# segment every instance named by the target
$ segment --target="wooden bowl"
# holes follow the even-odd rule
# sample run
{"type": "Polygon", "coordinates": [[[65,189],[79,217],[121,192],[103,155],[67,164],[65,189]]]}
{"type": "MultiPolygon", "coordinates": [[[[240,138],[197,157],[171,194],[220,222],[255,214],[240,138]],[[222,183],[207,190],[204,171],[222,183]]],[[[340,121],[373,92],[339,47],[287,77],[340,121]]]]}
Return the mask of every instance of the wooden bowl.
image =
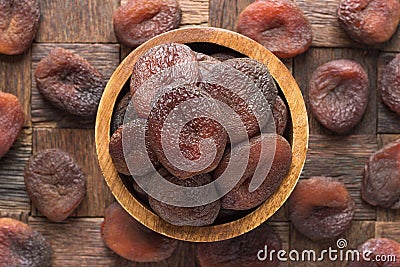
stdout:
{"type": "Polygon", "coordinates": [[[296,185],[305,161],[308,144],[308,119],[304,101],[300,89],[291,74],[281,61],[262,45],[242,35],[224,29],[205,27],[194,27],[171,31],[153,38],[130,53],[118,67],[111,77],[106,87],[99,106],[96,122],[95,133],[96,148],[100,166],[106,181],[114,196],[127,212],[142,224],[159,233],[176,239],[194,242],[210,242],[223,240],[235,237],[252,230],[267,220],[283,205],[296,185]],[[280,87],[287,102],[292,120],[292,125],[288,138],[292,146],[293,158],[292,164],[288,174],[277,191],[259,207],[246,216],[231,222],[215,225],[201,227],[181,226],[175,226],[166,222],[136,199],[128,190],[119,176],[112,162],[108,147],[110,139],[110,125],[113,112],[117,99],[123,87],[131,76],[133,66],[139,57],[150,48],[157,45],[171,42],[188,44],[199,43],[210,43],[231,49],[265,64],[280,87]]]}

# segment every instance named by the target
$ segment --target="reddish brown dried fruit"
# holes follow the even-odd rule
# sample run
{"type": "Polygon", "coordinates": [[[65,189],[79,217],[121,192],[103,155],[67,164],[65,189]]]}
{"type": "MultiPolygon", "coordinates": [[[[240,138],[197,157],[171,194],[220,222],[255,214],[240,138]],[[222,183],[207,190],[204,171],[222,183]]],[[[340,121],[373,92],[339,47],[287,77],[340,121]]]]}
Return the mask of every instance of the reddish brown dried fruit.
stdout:
{"type": "Polygon", "coordinates": [[[51,266],[51,256],[52,252],[50,244],[46,240],[40,233],[32,229],[26,224],[10,218],[0,218],[0,267],[11,267],[15,266],[22,267],[46,267],[51,266]]]}
{"type": "Polygon", "coordinates": [[[197,64],[196,55],[188,46],[182,44],[170,43],[157,46],[150,49],[141,56],[134,65],[130,87],[133,104],[140,117],[147,118],[152,108],[152,104],[156,101],[155,97],[157,92],[161,89],[160,86],[167,86],[172,83],[180,81],[187,82],[198,77],[199,73],[197,64]],[[149,86],[144,85],[153,75],[161,75],[156,78],[158,84],[149,86]],[[167,71],[174,67],[176,68],[173,75],[167,71]],[[143,86],[146,88],[139,89],[143,86]],[[167,73],[163,75],[166,71],[167,73]]]}
{"type": "MultiPolygon", "coordinates": [[[[219,200],[205,205],[194,207],[179,207],[167,204],[160,201],[150,196],[149,197],[149,203],[151,207],[161,218],[170,223],[174,225],[183,226],[203,226],[212,224],[215,220],[218,215],[221,205],[219,200]]],[[[174,184],[185,187],[197,187],[208,184],[212,181],[210,174],[201,174],[184,180],[171,176],[165,178],[169,181],[174,184]]]]}
{"type": "Polygon", "coordinates": [[[155,168],[159,167],[159,163],[156,156],[153,151],[149,149],[145,150],[141,149],[146,141],[145,136],[147,120],[137,118],[118,128],[111,137],[109,145],[109,152],[117,171],[128,176],[131,175],[142,176],[155,171],[155,168]],[[149,159],[153,165],[147,164],[149,159]],[[128,167],[127,160],[129,163],[130,171],[128,167]],[[127,136],[123,137],[126,133],[127,136]]]}
{"type": "Polygon", "coordinates": [[[364,70],[358,63],[348,60],[334,60],[325,64],[316,69],[311,78],[309,88],[309,100],[313,114],[320,123],[325,127],[337,133],[345,133],[355,126],[362,118],[368,104],[369,90],[368,76],[364,70]]]}
{"type": "Polygon", "coordinates": [[[302,53],[309,49],[312,41],[312,30],[309,22],[299,7],[293,1],[287,0],[272,0],[268,1],[258,1],[251,4],[243,10],[239,17],[237,27],[238,32],[262,44],[277,56],[281,58],[288,58],[293,57],[302,53]]]}
{"type": "Polygon", "coordinates": [[[139,0],[137,1],[129,1],[117,9],[113,16],[114,31],[119,42],[127,46],[134,47],[138,46],[157,35],[176,28],[179,26],[181,19],[182,13],[177,0],[139,0]]]}
{"type": "MultiPolygon", "coordinates": [[[[132,98],[129,92],[118,102],[118,103],[115,108],[112,119],[111,124],[111,133],[114,133],[118,128],[124,124],[125,114],[130,102],[132,98]]],[[[130,120],[136,119],[137,115],[133,110],[134,109],[129,109],[130,116],[129,119],[130,120]]]]}
{"type": "Polygon", "coordinates": [[[400,209],[400,139],[387,145],[380,150],[374,153],[369,159],[365,166],[363,181],[361,192],[362,198],[371,205],[384,207],[385,208],[400,209]]]}
{"type": "Polygon", "coordinates": [[[385,67],[382,73],[382,78],[380,82],[379,92],[383,102],[393,111],[400,115],[400,53],[387,65],[385,67]]]}
{"type": "Polygon", "coordinates": [[[368,240],[363,244],[359,248],[359,261],[355,261],[350,263],[347,267],[395,267],[399,266],[400,262],[400,244],[392,239],[384,238],[374,238],[368,240]],[[395,257],[393,261],[393,258],[389,259],[389,257],[395,257]],[[385,256],[386,260],[385,259],[381,256],[385,256]]]}
{"type": "MultiPolygon", "coordinates": [[[[227,194],[221,199],[222,207],[226,209],[239,210],[245,210],[250,209],[259,205],[271,196],[279,187],[283,179],[287,174],[291,165],[292,155],[291,148],[288,142],[282,137],[278,135],[266,134],[250,139],[250,154],[245,172],[236,186],[227,194]],[[275,147],[276,147],[274,156],[270,170],[267,176],[261,185],[254,191],[250,193],[249,188],[250,183],[258,164],[266,164],[271,152],[270,150],[275,141],[275,147]],[[265,149],[266,157],[260,159],[261,153],[261,144],[263,144],[263,148],[265,149]]],[[[221,176],[228,166],[230,158],[233,153],[237,155],[244,155],[245,144],[243,143],[234,147],[229,154],[225,155],[214,172],[213,176],[214,180],[221,176]]]]}
{"type": "Polygon", "coordinates": [[[400,20],[400,4],[398,0],[341,0],[338,9],[338,18],[339,24],[351,39],[364,44],[370,45],[384,42],[390,39],[395,33],[400,20]]]}
{"type": "Polygon", "coordinates": [[[207,112],[213,113],[216,109],[212,104],[203,103],[205,94],[201,90],[194,86],[181,86],[173,89],[161,96],[150,114],[148,122],[148,136],[150,147],[155,153],[158,159],[165,168],[173,175],[183,179],[191,177],[198,174],[210,172],[215,169],[222,157],[227,141],[227,134],[222,126],[208,116],[207,112]],[[182,167],[176,166],[169,160],[177,160],[179,155],[189,160],[188,164],[182,167]],[[207,163],[211,156],[214,148],[216,153],[214,158],[209,160],[210,164],[202,169],[194,170],[190,164],[198,167],[199,162],[207,163]],[[188,111],[184,108],[176,112],[176,107],[186,101],[190,101],[188,111]],[[214,147],[203,146],[201,150],[201,142],[206,139],[213,142],[214,147]],[[167,159],[164,148],[171,152],[173,158],[167,159]],[[177,130],[178,124],[183,126],[178,136],[174,131],[177,130]],[[164,145],[167,145],[171,148],[178,145],[179,149],[174,152],[164,145]],[[196,110],[201,113],[204,117],[195,117],[196,110]],[[166,143],[162,144],[161,135],[165,136],[166,143]],[[167,118],[174,123],[165,124],[167,118]],[[175,144],[173,140],[179,140],[179,144],[175,144]]]}
{"type": "Polygon", "coordinates": [[[276,129],[276,133],[280,135],[283,135],[284,131],[285,131],[288,119],[288,110],[284,101],[278,96],[276,100],[275,104],[272,110],[273,115],[276,129]]]}
{"type": "Polygon", "coordinates": [[[205,62],[203,61],[210,62],[219,63],[221,62],[217,59],[206,54],[195,52],[196,58],[196,60],[200,62],[205,62]]]}
{"type": "Polygon", "coordinates": [[[55,222],[59,222],[64,220],[71,214],[84,198],[86,191],[86,178],[81,169],[74,160],[64,151],[57,149],[46,149],[34,154],[27,163],[24,174],[26,188],[32,202],[40,212],[50,220],[55,222]]]}
{"type": "Polygon", "coordinates": [[[20,102],[17,97],[11,94],[5,93],[0,91],[0,158],[6,154],[13,144],[17,138],[22,129],[24,122],[24,113],[20,102]]]}
{"type": "MultiPolygon", "coordinates": [[[[132,185],[134,191],[137,198],[143,202],[148,202],[148,197],[147,193],[143,190],[135,180],[133,180],[132,185]]],[[[132,177],[131,179],[133,179],[132,177]]]]}
{"type": "Polygon", "coordinates": [[[14,55],[23,53],[25,51],[29,48],[37,33],[40,15],[39,0],[21,0],[17,1],[11,0],[0,1],[0,54],[14,55]]]}
{"type": "Polygon", "coordinates": [[[216,53],[211,55],[211,57],[212,57],[220,61],[225,61],[231,59],[233,59],[241,56],[233,52],[219,52],[221,53],[216,53]]]}
{"type": "Polygon", "coordinates": [[[313,177],[306,180],[300,180],[298,183],[289,200],[289,218],[297,230],[307,237],[313,240],[317,240],[332,239],[340,235],[349,228],[354,215],[354,211],[355,205],[346,187],[342,182],[335,181],[331,178],[321,177],[313,177]]]}
{"type": "Polygon", "coordinates": [[[258,260],[257,254],[267,246],[269,253],[271,250],[278,251],[282,249],[282,243],[279,235],[274,232],[273,229],[264,224],[254,230],[238,237],[232,239],[210,243],[202,243],[197,246],[197,257],[200,263],[201,267],[229,267],[233,266],[240,267],[251,266],[258,267],[274,267],[280,265],[275,253],[271,262],[269,257],[264,261],[258,260]]]}
{"type": "Polygon", "coordinates": [[[62,48],[55,48],[49,52],[48,56],[44,58],[39,62],[35,72],[35,78],[37,83],[37,87],[40,93],[57,107],[75,115],[86,117],[95,116],[106,82],[100,73],[82,57],[62,48]]]}
{"type": "Polygon", "coordinates": [[[101,227],[101,233],[103,241],[109,248],[119,255],[129,260],[140,262],[157,262],[169,258],[175,250],[178,244],[178,241],[161,235],[150,230],[142,225],[130,216],[119,204],[115,202],[108,207],[105,211],[105,217],[101,227]]]}

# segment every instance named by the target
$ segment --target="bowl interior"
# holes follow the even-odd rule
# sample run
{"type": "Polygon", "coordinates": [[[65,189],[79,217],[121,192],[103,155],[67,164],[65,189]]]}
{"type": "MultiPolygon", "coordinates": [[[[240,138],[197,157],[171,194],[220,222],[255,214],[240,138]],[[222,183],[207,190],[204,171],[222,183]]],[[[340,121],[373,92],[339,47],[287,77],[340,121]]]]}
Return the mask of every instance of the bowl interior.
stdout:
{"type": "Polygon", "coordinates": [[[222,240],[238,236],[255,228],[272,216],[284,203],[294,188],[296,184],[305,161],[308,142],[308,120],[304,102],[300,89],[291,74],[280,60],[261,45],[250,39],[234,32],[213,28],[186,28],[173,31],[157,36],[131,52],[115,71],[107,85],[100,103],[96,123],[96,147],[100,166],[106,181],[116,199],[125,209],[132,216],[147,227],[157,232],[176,239],[197,242],[209,242],[222,240]],[[293,154],[293,161],[289,172],[276,192],[260,206],[252,210],[230,214],[221,217],[213,225],[201,227],[181,226],[175,226],[167,223],[149,209],[145,202],[134,196],[132,185],[129,181],[130,177],[119,176],[108,152],[108,145],[110,138],[110,125],[115,104],[129,89],[129,81],[133,66],[142,53],[154,46],[170,42],[183,43],[188,45],[195,51],[209,54],[231,50],[235,52],[262,62],[267,66],[280,89],[281,96],[288,106],[290,116],[287,128],[284,135],[291,145],[293,154]]]}

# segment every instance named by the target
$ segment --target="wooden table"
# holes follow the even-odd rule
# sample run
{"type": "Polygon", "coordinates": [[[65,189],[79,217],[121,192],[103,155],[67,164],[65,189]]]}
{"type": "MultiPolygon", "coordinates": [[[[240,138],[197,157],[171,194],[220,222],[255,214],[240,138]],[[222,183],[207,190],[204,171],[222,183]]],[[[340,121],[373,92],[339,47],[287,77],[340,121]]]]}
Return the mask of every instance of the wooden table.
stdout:
{"type": "MultiPolygon", "coordinates": [[[[24,130],[8,154],[0,160],[0,217],[8,216],[27,222],[51,241],[53,249],[53,266],[198,266],[195,257],[195,244],[181,243],[178,250],[170,259],[158,264],[143,264],[131,263],[119,257],[105,247],[100,236],[100,229],[104,208],[115,200],[105,184],[97,162],[94,145],[94,121],[84,121],[55,109],[38,94],[33,76],[37,64],[51,48],[59,46],[70,49],[83,56],[108,78],[130,49],[117,43],[112,26],[112,13],[120,5],[119,0],[92,0],[84,1],[40,0],[42,14],[39,32],[31,49],[21,56],[0,56],[0,90],[16,94],[23,103],[26,117],[24,130]],[[86,197],[72,217],[62,223],[51,223],[41,216],[30,203],[23,181],[23,169],[31,154],[42,149],[55,147],[64,149],[73,155],[82,167],[88,178],[86,197]]],[[[312,72],[320,65],[330,60],[344,58],[355,60],[363,66],[368,73],[370,82],[370,99],[366,113],[361,123],[347,136],[337,136],[320,126],[310,113],[310,147],[306,164],[301,179],[316,175],[332,176],[346,184],[356,204],[356,213],[352,228],[342,236],[348,240],[348,248],[354,248],[369,238],[376,236],[390,237],[400,242],[400,212],[370,207],[360,199],[360,186],[364,165],[370,154],[392,140],[400,138],[400,118],[386,108],[379,100],[376,88],[382,68],[395,54],[400,52],[400,29],[388,43],[372,48],[361,47],[348,39],[336,22],[336,10],[339,0],[296,0],[312,23],[314,34],[313,46],[308,52],[295,58],[284,61],[298,82],[304,94],[307,106],[308,82],[312,72]]],[[[233,30],[239,14],[252,0],[181,0],[183,14],[182,27],[192,25],[220,27],[233,30]]],[[[329,246],[335,247],[335,243],[321,243],[308,241],[291,226],[286,216],[286,208],[284,207],[268,222],[281,236],[285,249],[325,249],[329,246]]],[[[281,266],[321,266],[322,263],[282,263],[281,266]]],[[[345,262],[327,262],[326,266],[346,266],[345,262]]]]}

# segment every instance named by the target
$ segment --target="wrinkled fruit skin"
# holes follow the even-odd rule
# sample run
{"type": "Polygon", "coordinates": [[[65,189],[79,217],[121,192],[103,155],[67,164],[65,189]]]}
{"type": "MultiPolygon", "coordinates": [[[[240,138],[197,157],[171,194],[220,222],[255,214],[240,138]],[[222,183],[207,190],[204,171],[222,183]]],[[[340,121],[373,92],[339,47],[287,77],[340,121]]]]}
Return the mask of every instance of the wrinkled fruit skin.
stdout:
{"type": "Polygon", "coordinates": [[[211,58],[212,57],[222,62],[227,60],[232,59],[239,57],[239,55],[235,53],[231,52],[221,52],[219,53],[211,54],[211,58]]]}
{"type": "Polygon", "coordinates": [[[10,218],[0,218],[0,267],[47,267],[51,266],[51,256],[52,252],[50,244],[40,233],[32,229],[26,224],[10,218]]]}
{"type": "MultiPolygon", "coordinates": [[[[208,173],[216,168],[223,155],[227,141],[227,135],[225,130],[220,124],[213,120],[208,118],[208,113],[201,117],[192,119],[190,114],[184,110],[175,115],[170,115],[174,108],[188,100],[196,101],[191,103],[191,111],[202,105],[202,99],[205,94],[198,88],[194,86],[181,86],[171,90],[160,97],[151,112],[148,121],[148,138],[150,146],[163,166],[173,175],[179,178],[184,179],[203,173],[208,173]],[[216,154],[210,165],[201,170],[193,170],[187,166],[183,169],[171,163],[168,159],[166,155],[162,144],[161,135],[165,135],[166,142],[174,142],[175,133],[171,131],[180,123],[185,125],[179,133],[179,152],[183,157],[187,159],[195,165],[198,159],[212,157],[211,149],[205,148],[201,152],[201,141],[207,138],[212,140],[215,146],[216,154]],[[175,124],[164,125],[165,121],[169,116],[175,124]],[[186,123],[187,116],[189,116],[190,121],[186,123]]],[[[215,110],[215,107],[206,104],[209,111],[215,110]]],[[[171,147],[177,144],[170,144],[171,147]]]]}
{"type": "Polygon", "coordinates": [[[122,257],[132,261],[141,262],[156,262],[164,260],[170,257],[175,250],[178,244],[178,241],[161,235],[150,230],[142,225],[130,216],[119,204],[115,202],[108,207],[105,211],[105,217],[101,227],[101,233],[103,241],[109,248],[122,257]]]}
{"type": "Polygon", "coordinates": [[[130,47],[135,47],[140,45],[155,36],[178,27],[180,23],[182,14],[181,10],[179,6],[179,1],[175,0],[140,0],[136,1],[129,1],[115,12],[113,19],[114,31],[118,40],[123,44],[130,47]]]}
{"type": "Polygon", "coordinates": [[[221,62],[217,59],[213,57],[206,54],[195,52],[196,58],[196,59],[198,62],[202,62],[206,61],[207,62],[219,63],[221,62]]]}
{"type": "Polygon", "coordinates": [[[288,110],[286,105],[282,98],[278,96],[272,110],[273,115],[277,134],[282,135],[285,131],[288,119],[288,110]]]}
{"type": "Polygon", "coordinates": [[[355,204],[351,198],[345,184],[326,177],[313,177],[309,179],[299,181],[289,200],[289,218],[297,230],[305,236],[312,240],[326,240],[333,239],[349,229],[352,220],[354,215],[355,204]]]}
{"type": "Polygon", "coordinates": [[[0,3],[0,54],[13,55],[21,54],[29,48],[36,35],[38,28],[40,16],[39,0],[2,0],[0,3]]]}
{"type": "Polygon", "coordinates": [[[385,67],[382,73],[382,77],[380,83],[379,90],[382,101],[393,111],[400,115],[400,53],[385,67]]]}
{"type": "Polygon", "coordinates": [[[279,265],[279,262],[276,256],[273,257],[273,261],[269,261],[269,257],[264,261],[258,260],[257,255],[258,251],[263,249],[266,245],[269,251],[273,250],[278,251],[282,249],[282,243],[280,237],[270,227],[264,224],[250,232],[232,239],[210,243],[199,243],[197,249],[197,256],[201,267],[232,267],[230,266],[243,267],[251,266],[258,267],[275,267],[279,265]]]}
{"type": "Polygon", "coordinates": [[[312,32],[311,25],[299,7],[293,2],[289,0],[273,0],[271,1],[258,1],[251,4],[240,14],[237,25],[237,32],[247,36],[263,45],[278,57],[283,58],[290,58],[300,54],[309,49],[312,41],[312,32]]]}
{"type": "Polygon", "coordinates": [[[387,145],[380,150],[374,153],[366,163],[364,172],[362,188],[361,189],[361,196],[365,201],[374,206],[380,206],[385,208],[400,209],[400,139],[387,145]]]}
{"type": "MultiPolygon", "coordinates": [[[[181,226],[202,226],[209,225],[213,223],[217,217],[220,210],[221,205],[219,200],[202,206],[192,207],[179,207],[171,205],[161,202],[153,197],[149,196],[149,203],[151,207],[161,218],[170,223],[174,225],[181,226]]],[[[169,182],[185,187],[198,187],[210,183],[212,180],[210,174],[201,174],[188,179],[183,180],[172,176],[166,177],[169,182]]]]}
{"type": "MultiPolygon", "coordinates": [[[[222,207],[225,209],[240,210],[245,210],[253,208],[261,204],[273,194],[279,187],[282,181],[287,174],[291,165],[292,158],[292,154],[290,145],[282,136],[269,134],[266,134],[250,139],[250,155],[245,172],[236,186],[221,199],[222,207]],[[265,144],[263,146],[267,155],[271,153],[270,149],[273,145],[275,141],[275,152],[271,167],[269,172],[263,183],[253,192],[249,193],[249,185],[258,164],[265,164],[267,158],[260,158],[261,154],[261,144],[265,144]]],[[[227,168],[232,153],[239,155],[243,153],[244,144],[243,143],[236,146],[227,154],[224,157],[213,174],[213,179],[218,179],[227,168]]]]}
{"type": "Polygon", "coordinates": [[[109,145],[109,153],[118,172],[128,176],[133,175],[142,176],[155,171],[155,168],[159,168],[159,163],[153,151],[149,149],[142,151],[139,149],[145,142],[146,120],[142,119],[135,119],[130,122],[125,124],[117,129],[111,137],[109,145]],[[153,165],[153,167],[146,164],[148,158],[153,165]],[[132,173],[130,171],[126,162],[129,161],[129,165],[131,169],[132,173]],[[124,133],[128,136],[123,137],[124,133]],[[125,148],[125,153],[127,157],[123,153],[125,148]]]}
{"type": "Polygon", "coordinates": [[[309,86],[309,100],[313,114],[318,121],[325,127],[339,134],[348,132],[352,128],[361,120],[367,107],[369,95],[369,87],[368,76],[362,67],[358,64],[349,60],[335,60],[324,64],[315,70],[311,78],[309,86]]]}
{"type": "Polygon", "coordinates": [[[100,73],[82,57],[62,48],[53,48],[47,57],[43,58],[38,64],[35,75],[38,90],[44,97],[57,107],[74,115],[85,117],[91,117],[95,116],[106,82],[100,73]]]}
{"type": "MultiPolygon", "coordinates": [[[[129,92],[118,102],[118,103],[115,108],[112,119],[111,124],[111,133],[114,133],[118,128],[124,124],[125,114],[131,100],[131,96],[129,92]]],[[[134,112],[132,112],[132,109],[129,109],[130,115],[126,122],[137,118],[137,114],[134,112]]]]}
{"type": "Polygon", "coordinates": [[[9,150],[17,138],[21,131],[23,127],[24,121],[25,116],[20,102],[17,97],[11,94],[0,92],[0,158],[6,154],[9,150]]]}
{"type": "Polygon", "coordinates": [[[398,0],[341,0],[338,9],[338,20],[341,27],[351,39],[360,43],[371,45],[385,42],[391,38],[396,31],[398,25],[400,20],[400,4],[398,0]]]}
{"type": "Polygon", "coordinates": [[[199,73],[197,62],[197,55],[187,46],[182,44],[168,43],[151,48],[140,57],[134,65],[131,80],[130,87],[132,98],[134,108],[140,117],[147,118],[156,100],[157,93],[161,88],[154,86],[146,86],[145,82],[154,75],[161,75],[162,79],[157,85],[162,86],[167,86],[171,83],[181,81],[186,82],[198,77],[199,73]],[[174,75],[178,73],[179,77],[172,77],[168,71],[173,67],[176,67],[174,75]],[[145,88],[141,90],[140,89],[143,85],[145,88]],[[164,76],[161,74],[167,72],[164,76]]]}
{"type": "Polygon", "coordinates": [[[64,151],[57,149],[45,149],[33,155],[28,162],[25,168],[24,177],[26,188],[32,202],[40,212],[50,220],[56,222],[60,222],[66,219],[82,201],[86,192],[86,178],[81,169],[73,159],[64,151]]]}

